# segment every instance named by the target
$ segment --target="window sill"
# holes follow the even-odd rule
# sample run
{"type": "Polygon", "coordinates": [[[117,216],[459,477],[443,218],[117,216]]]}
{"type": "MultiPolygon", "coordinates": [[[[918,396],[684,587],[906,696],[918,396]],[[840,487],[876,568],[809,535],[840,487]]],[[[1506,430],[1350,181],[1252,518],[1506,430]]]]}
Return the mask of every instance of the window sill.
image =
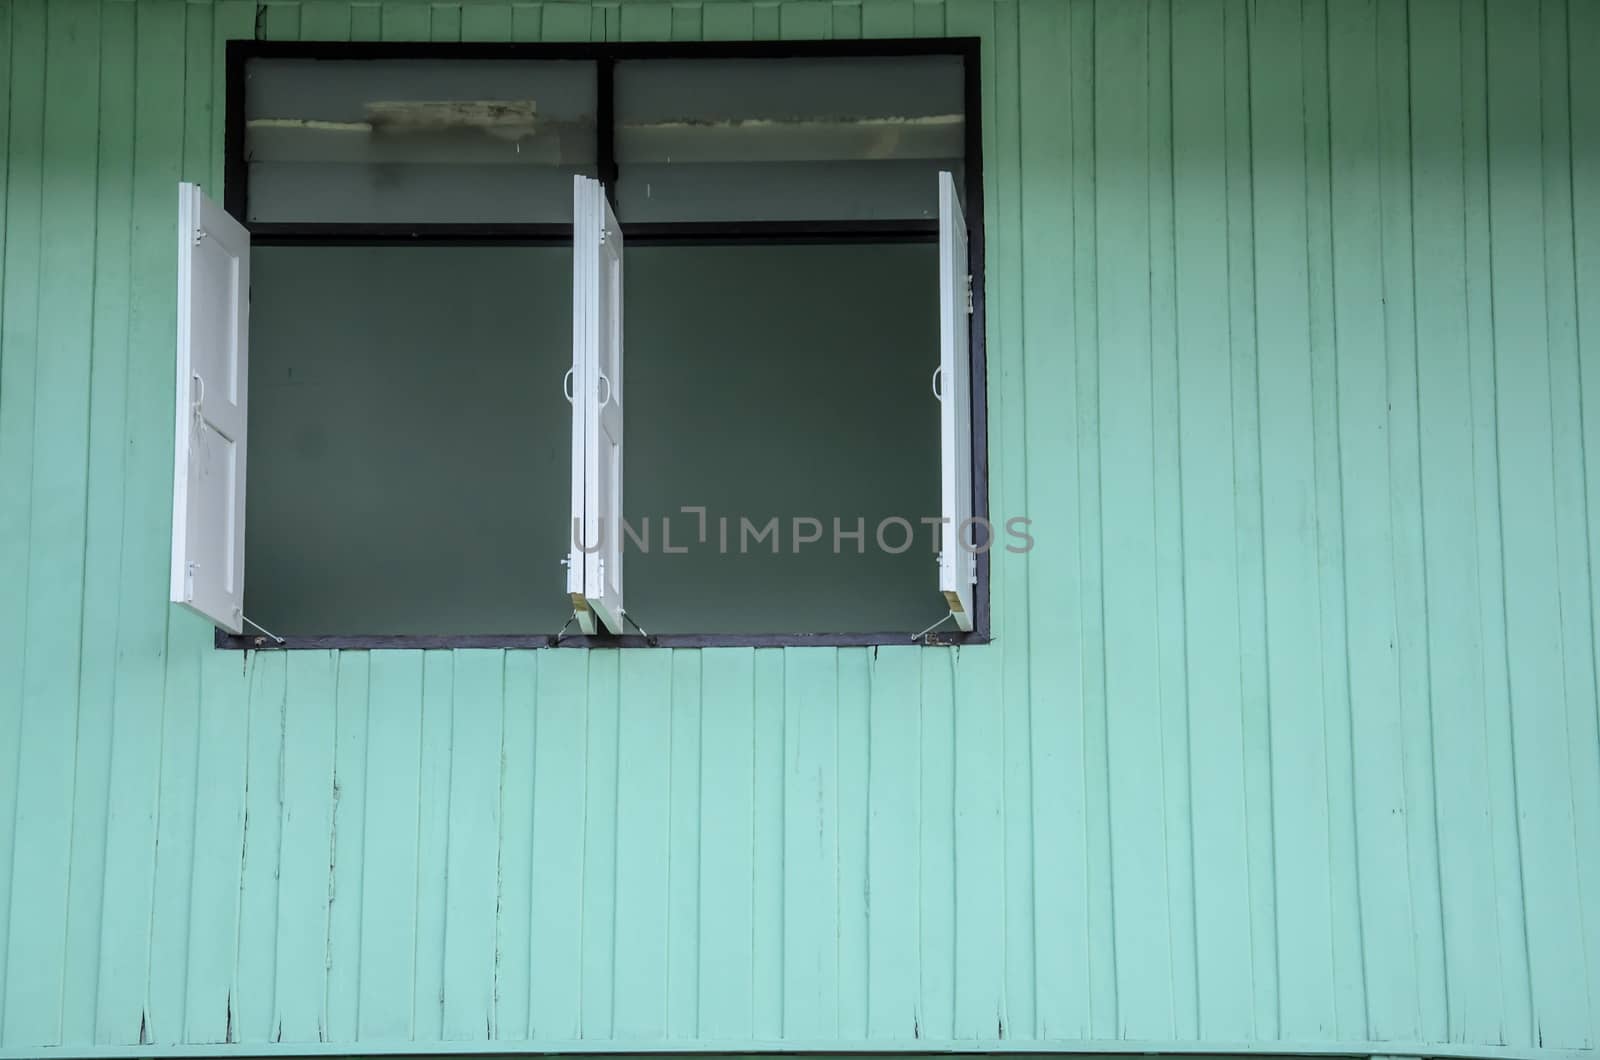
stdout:
{"type": "Polygon", "coordinates": [[[405,635],[339,635],[289,636],[278,642],[266,636],[230,634],[220,629],[215,631],[215,648],[222,650],[545,649],[561,648],[598,649],[742,647],[859,647],[889,645],[953,646],[989,643],[992,637],[986,632],[938,631],[916,640],[908,633],[666,634],[649,636],[567,635],[560,638],[545,634],[405,635]]]}

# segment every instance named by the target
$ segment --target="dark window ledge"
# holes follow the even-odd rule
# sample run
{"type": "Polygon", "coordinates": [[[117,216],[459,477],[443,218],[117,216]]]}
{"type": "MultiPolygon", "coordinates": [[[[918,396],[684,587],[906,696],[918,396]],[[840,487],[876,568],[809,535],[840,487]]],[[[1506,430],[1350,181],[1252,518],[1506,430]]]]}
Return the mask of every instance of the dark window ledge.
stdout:
{"type": "Polygon", "coordinates": [[[917,640],[905,632],[754,634],[685,633],[645,636],[569,635],[559,638],[548,634],[394,635],[310,635],[285,637],[281,643],[265,636],[230,634],[220,629],[215,631],[215,648],[227,650],[529,649],[577,648],[582,649],[830,646],[845,647],[922,644],[945,646],[989,643],[990,637],[979,633],[941,630],[917,640]]]}

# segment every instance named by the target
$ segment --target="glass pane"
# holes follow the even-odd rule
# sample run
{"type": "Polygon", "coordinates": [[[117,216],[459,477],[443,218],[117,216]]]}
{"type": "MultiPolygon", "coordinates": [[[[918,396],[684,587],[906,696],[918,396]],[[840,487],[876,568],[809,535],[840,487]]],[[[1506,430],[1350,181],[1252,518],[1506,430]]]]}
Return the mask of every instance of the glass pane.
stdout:
{"type": "Polygon", "coordinates": [[[625,541],[628,610],[653,633],[915,632],[945,615],[928,518],[939,518],[939,405],[929,386],[939,347],[937,247],[931,243],[751,246],[637,246],[627,249],[626,520],[647,539],[625,541]],[[704,506],[705,534],[682,508],[704,506]],[[797,545],[811,523],[822,527],[820,539],[797,545]],[[862,540],[833,536],[836,523],[844,535],[863,529],[862,540]],[[775,536],[753,541],[775,519],[775,536]]]}
{"type": "Polygon", "coordinates": [[[361,223],[396,222],[528,223],[569,221],[574,173],[594,174],[596,158],[596,92],[594,63],[581,61],[443,60],[336,61],[304,59],[256,59],[248,63],[246,105],[250,220],[361,223]]]}
{"type": "Polygon", "coordinates": [[[571,363],[571,250],[566,247],[402,246],[257,246],[252,253],[249,474],[247,493],[246,581],[251,616],[276,633],[304,635],[554,633],[571,614],[559,560],[568,553],[571,411],[562,394],[562,378],[571,363]]]}
{"type": "Polygon", "coordinates": [[[962,60],[956,56],[910,57],[627,61],[616,65],[617,210],[621,221],[936,219],[938,170],[949,169],[960,175],[965,140],[962,60]]]}

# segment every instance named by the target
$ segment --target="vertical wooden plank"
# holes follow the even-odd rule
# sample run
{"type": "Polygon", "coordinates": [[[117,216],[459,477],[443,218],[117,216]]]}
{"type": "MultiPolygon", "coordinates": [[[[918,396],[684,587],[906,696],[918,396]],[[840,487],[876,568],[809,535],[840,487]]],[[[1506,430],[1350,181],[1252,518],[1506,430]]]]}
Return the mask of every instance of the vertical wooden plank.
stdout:
{"type": "Polygon", "coordinates": [[[1199,1035],[1194,850],[1188,677],[1186,664],[1185,555],[1182,529],[1185,503],[1182,491],[1176,259],[1173,55],[1175,45],[1174,12],[1179,5],[1166,0],[1152,2],[1147,46],[1150,74],[1149,145],[1151,169],[1148,196],[1150,219],[1151,372],[1153,427],[1157,663],[1160,694],[1161,760],[1173,1035],[1190,1041],[1199,1035]]]}
{"type": "Polygon", "coordinates": [[[0,708],[0,716],[19,712],[13,763],[5,766],[16,787],[8,876],[10,935],[0,938],[0,957],[9,966],[0,982],[6,1042],[57,1044],[62,1038],[62,987],[66,981],[67,888],[70,878],[72,788],[77,757],[78,667],[82,658],[83,554],[88,447],[92,284],[79,281],[94,270],[94,145],[98,128],[98,85],[75,70],[98,69],[99,6],[77,1],[17,14],[39,28],[34,40],[43,61],[43,129],[37,142],[25,125],[20,162],[25,172],[39,164],[45,176],[38,200],[38,259],[34,306],[22,308],[4,339],[21,339],[20,365],[35,358],[32,391],[11,395],[10,406],[32,401],[32,466],[15,480],[11,502],[26,512],[17,537],[0,536],[0,548],[20,548],[28,568],[13,590],[26,601],[21,630],[21,667],[6,670],[6,685],[19,678],[19,705],[0,708]]]}
{"type": "Polygon", "coordinates": [[[1417,1011],[1408,1025],[1420,1040],[1445,1040],[1447,1022],[1438,851],[1435,756],[1431,730],[1432,701],[1426,631],[1428,621],[1423,506],[1426,485],[1421,477],[1417,305],[1412,189],[1416,186],[1410,164],[1414,119],[1411,112],[1407,13],[1394,5],[1379,7],[1379,117],[1383,210],[1386,344],[1389,350],[1391,500],[1394,521],[1399,677],[1402,722],[1404,796],[1407,807],[1407,857],[1410,888],[1417,1011]]]}
{"type": "Polygon", "coordinates": [[[366,815],[362,849],[361,927],[358,1032],[361,1041],[401,1040],[411,1037],[414,1025],[415,964],[418,932],[417,901],[423,675],[423,653],[410,650],[392,650],[373,654],[367,734],[366,815]]]}
{"type": "Polygon", "coordinates": [[[1271,753],[1260,420],[1261,402],[1257,361],[1256,268],[1251,95],[1250,18],[1247,0],[1224,0],[1224,90],[1226,98],[1227,213],[1230,374],[1235,422],[1233,430],[1240,639],[1239,668],[1242,693],[1242,739],[1245,745],[1244,774],[1250,906],[1250,936],[1255,1029],[1259,1037],[1274,1037],[1279,1029],[1278,951],[1271,753]]]}
{"type": "Polygon", "coordinates": [[[150,1038],[156,1042],[179,1041],[186,1023],[185,1004],[195,829],[195,811],[200,794],[197,783],[201,645],[212,626],[197,616],[182,612],[171,615],[168,630],[167,676],[165,681],[156,841],[156,867],[151,928],[150,979],[147,1002],[150,1038]]]}
{"type": "MultiPolygon", "coordinates": [[[[587,778],[589,754],[585,721],[589,696],[588,652],[556,651],[541,662],[537,702],[537,743],[534,749],[532,816],[532,949],[530,1038],[574,1039],[580,1036],[580,981],[573,971],[579,967],[583,946],[584,823],[591,791],[587,778]]],[[[513,831],[509,783],[502,853],[503,865],[512,844],[528,833],[513,831]]],[[[501,972],[502,1035],[511,1034],[504,1010],[510,984],[504,959],[501,972]]]]}
{"type": "Polygon", "coordinates": [[[755,650],[753,663],[754,745],[752,924],[752,1037],[758,1040],[777,1040],[784,1036],[784,907],[787,897],[783,860],[785,841],[785,715],[783,650],[767,648],[755,650]]]}
{"type": "Polygon", "coordinates": [[[571,976],[576,969],[579,982],[580,1038],[607,1038],[613,1034],[615,1011],[617,863],[618,748],[620,699],[619,680],[620,661],[616,653],[587,653],[589,675],[586,744],[586,763],[581,874],[581,949],[579,963],[562,968],[562,974],[571,976]]]}
{"type": "MultiPolygon", "coordinates": [[[[99,113],[91,357],[82,635],[108,636],[107,616],[115,615],[120,581],[126,408],[132,181],[134,159],[135,7],[125,4],[102,8],[100,34],[99,113]]],[[[62,1025],[64,1042],[93,1044],[106,868],[112,749],[113,701],[118,662],[114,652],[90,650],[81,654],[71,862],[65,944],[62,1025]]],[[[10,40],[0,42],[0,109],[6,105],[10,40]]],[[[7,709],[0,705],[0,741],[16,748],[15,735],[6,723],[7,709]]],[[[0,836],[9,830],[12,816],[6,796],[0,792],[0,836]]],[[[4,703],[12,683],[8,675],[0,679],[0,704],[4,703]]],[[[8,856],[11,844],[0,838],[0,859],[8,856]]],[[[0,117],[0,143],[5,142],[7,117],[0,117]]],[[[0,388],[0,422],[5,421],[4,390],[0,388]]],[[[9,27],[10,11],[0,18],[0,27],[9,27]]],[[[0,176],[0,202],[4,202],[4,178],[0,176]]],[[[0,993],[4,993],[4,970],[0,968],[0,993]]],[[[8,949],[0,940],[0,956],[8,949]]]]}
{"type": "Polygon", "coordinates": [[[853,1041],[867,1040],[870,954],[869,944],[870,900],[868,868],[870,752],[870,687],[871,649],[841,649],[838,654],[838,739],[837,788],[838,914],[839,920],[838,957],[839,1039],[853,1041]]]}
{"type": "Polygon", "coordinates": [[[884,646],[873,650],[870,678],[871,710],[868,851],[868,894],[874,896],[869,923],[868,1037],[874,1039],[903,1039],[922,1034],[922,1003],[917,971],[921,963],[920,892],[917,859],[921,812],[921,650],[911,646],[884,646]]]}
{"type": "Polygon", "coordinates": [[[621,652],[620,701],[617,744],[615,971],[615,1037],[631,1040],[653,1040],[666,1033],[668,970],[668,889],[670,881],[670,846],[673,722],[671,651],[621,652]]]}
{"type": "MultiPolygon", "coordinates": [[[[1072,0],[1069,67],[1085,71],[1088,84],[1071,99],[1072,173],[1072,208],[1075,221],[1073,252],[1075,347],[1085,353],[1076,360],[1078,481],[1081,540],[1079,609],[1083,632],[1083,738],[1086,751],[1082,761],[1088,829],[1085,857],[1088,867],[1088,954],[1113,954],[1114,948],[1107,729],[1106,677],[1100,460],[1100,359],[1088,353],[1098,349],[1098,316],[1096,106],[1097,86],[1095,0],[1072,0]]],[[[1089,961],[1088,1003],[1091,1034],[1109,1039],[1117,1035],[1117,980],[1114,960],[1089,961]]]]}
{"type": "Polygon", "coordinates": [[[588,4],[578,3],[557,3],[544,4],[542,24],[542,39],[548,41],[589,41],[592,35],[593,14],[588,4]]]}
{"type": "Polygon", "coordinates": [[[301,27],[302,39],[311,40],[344,41],[351,39],[352,5],[346,0],[306,0],[301,5],[301,27]]]}
{"type": "Polygon", "coordinates": [[[954,654],[941,650],[924,650],[919,653],[921,698],[918,873],[920,1036],[946,1041],[954,1037],[954,992],[956,967],[955,794],[955,747],[954,654]]]}
{"type": "Polygon", "coordinates": [[[294,1042],[319,1042],[327,1039],[329,903],[329,855],[334,824],[339,658],[332,652],[295,652],[288,656],[287,688],[283,715],[281,860],[279,868],[273,1029],[275,1040],[294,1042]]]}
{"type": "Polygon", "coordinates": [[[779,32],[783,39],[828,39],[832,34],[832,5],[826,0],[784,0],[777,8],[779,32]]]}
{"type": "MultiPolygon", "coordinates": [[[[506,683],[507,653],[495,650],[455,651],[448,803],[450,807],[444,875],[446,879],[440,1037],[448,1041],[493,1039],[494,1035],[496,951],[496,911],[499,898],[498,857],[502,804],[501,780],[506,683]]],[[[531,704],[522,702],[526,714],[531,717],[531,704]]],[[[523,757],[532,760],[524,747],[523,757]]]]}
{"type": "Polygon", "coordinates": [[[431,4],[416,2],[386,2],[381,5],[381,39],[388,41],[423,41],[431,38],[431,4]]]}
{"type": "Polygon", "coordinates": [[[135,160],[126,408],[122,567],[116,635],[119,666],[115,684],[106,874],[124,883],[105,894],[96,1039],[108,1042],[149,1042],[147,1014],[162,724],[161,719],[169,606],[166,601],[172,460],[172,354],[175,330],[173,255],[175,196],[182,156],[184,10],[181,6],[142,2],[136,12],[135,160]]]}
{"type": "Polygon", "coordinates": [[[702,18],[702,5],[698,4],[690,5],[673,5],[671,12],[671,28],[670,39],[680,41],[699,41],[703,39],[702,18]]]}
{"type": "MultiPolygon", "coordinates": [[[[1595,66],[1584,58],[1600,39],[1600,10],[1590,3],[1569,4],[1567,26],[1567,60],[1569,83],[1574,236],[1573,243],[1577,316],[1579,386],[1574,388],[1583,409],[1600,408],[1600,320],[1595,316],[1600,307],[1600,83],[1595,66]]],[[[1581,765],[1575,758],[1600,742],[1586,730],[1595,720],[1593,711],[1586,717],[1579,715],[1571,745],[1575,771],[1581,779],[1576,805],[1582,896],[1586,922],[1591,922],[1600,908],[1600,867],[1595,860],[1600,848],[1600,799],[1595,794],[1594,755],[1581,765]]],[[[1600,588],[1600,573],[1594,566],[1600,555],[1600,513],[1593,508],[1600,495],[1600,461],[1585,459],[1584,493],[1590,505],[1586,513],[1591,611],[1600,588]]],[[[1586,939],[1591,1035],[1600,1022],[1600,938],[1591,932],[1586,939]]],[[[1582,437],[1577,441],[1583,453],[1600,452],[1600,417],[1586,415],[1581,418],[1582,437]]],[[[1592,628],[1589,652],[1600,656],[1600,628],[1592,628]]]]}
{"type": "Polygon", "coordinates": [[[511,39],[511,5],[503,3],[489,4],[473,4],[465,6],[462,11],[461,39],[465,41],[505,41],[511,39]]]}
{"type": "MultiPolygon", "coordinates": [[[[38,302],[40,298],[38,267],[43,250],[43,199],[45,147],[46,24],[44,3],[21,3],[6,11],[15,58],[11,67],[11,100],[6,225],[5,293],[0,301],[0,474],[15,484],[0,511],[0,575],[13,590],[0,599],[0,720],[5,772],[0,780],[0,871],[0,991],[11,981],[11,910],[14,882],[23,868],[24,801],[29,793],[21,782],[26,759],[21,742],[37,712],[26,709],[27,633],[32,487],[34,472],[34,389],[38,374],[38,302]]],[[[10,1004],[0,1004],[1,1029],[10,1004]]]]}
{"type": "Polygon", "coordinates": [[[513,3],[511,14],[511,40],[516,41],[536,41],[542,39],[543,4],[535,3],[529,4],[513,3]]]}
{"type": "Polygon", "coordinates": [[[756,3],[753,14],[754,26],[753,30],[755,38],[759,40],[773,40],[781,38],[781,25],[782,17],[779,0],[772,0],[772,2],[756,3]]]}
{"type": "Polygon", "coordinates": [[[1348,738],[1353,749],[1355,834],[1360,882],[1359,938],[1366,956],[1368,1026],[1379,1038],[1410,1040],[1417,1035],[1410,883],[1404,871],[1407,827],[1403,773],[1390,456],[1391,423],[1381,213],[1384,204],[1380,155],[1376,7],[1371,2],[1330,6],[1328,47],[1332,177],[1333,311],[1338,343],[1336,372],[1350,718],[1348,738]]]}
{"type": "Polygon", "coordinates": [[[837,649],[827,648],[784,648],[783,655],[784,753],[783,836],[784,901],[783,1027],[785,1036],[802,1040],[829,1040],[838,1034],[838,775],[838,728],[837,649]]]}
{"type": "Polygon", "coordinates": [[[702,17],[704,39],[708,41],[725,40],[750,40],[754,34],[754,4],[734,1],[736,2],[721,2],[705,5],[702,17]]]}
{"type": "Polygon", "coordinates": [[[621,37],[625,40],[658,41],[671,39],[673,11],[670,5],[653,2],[624,3],[619,7],[621,37]]]}
{"type": "Polygon", "coordinates": [[[866,0],[861,6],[862,36],[869,38],[891,38],[912,37],[915,32],[915,13],[913,0],[866,0]]]}
{"type": "Polygon", "coordinates": [[[348,0],[307,0],[301,6],[301,33],[303,40],[350,40],[350,6],[348,0]]]}
{"type": "Polygon", "coordinates": [[[1321,1039],[1335,1034],[1331,879],[1327,766],[1325,751],[1322,643],[1313,379],[1305,160],[1306,153],[1301,20],[1286,4],[1253,8],[1250,33],[1255,247],[1257,260],[1272,263],[1256,273],[1257,337],[1264,354],[1258,361],[1259,417],[1270,718],[1281,1033],[1296,1039],[1321,1039]]]}
{"type": "Polygon", "coordinates": [[[247,718],[245,778],[245,807],[240,896],[237,991],[233,1004],[234,1039],[240,1041],[271,1041],[277,1036],[275,995],[283,786],[284,724],[287,702],[287,653],[263,653],[253,661],[247,718]]]}
{"type": "Polygon", "coordinates": [[[1096,21],[1096,215],[1099,286],[1101,481],[1107,717],[1118,1012],[1118,1036],[1160,1039],[1173,1032],[1161,761],[1161,691],[1153,659],[1158,658],[1153,483],[1149,222],[1148,10],[1126,6],[1101,12],[1096,21]]]}
{"type": "MultiPolygon", "coordinates": [[[[1077,461],[1028,461],[1026,528],[1036,545],[1020,559],[1033,585],[1053,587],[1051,592],[1029,592],[1026,631],[1030,669],[1036,1022],[1033,1031],[1041,1039],[1085,1037],[1089,1035],[1086,840],[1083,770],[1083,632],[1078,608],[1061,602],[1081,600],[1077,461]]],[[[1020,177],[1022,192],[1022,343],[1028,379],[1026,445],[1030,454],[1074,453],[1079,420],[1076,366],[1083,353],[1077,346],[1074,198],[1055,186],[1074,174],[1074,100],[1092,90],[1093,72],[1073,64],[1072,7],[1049,0],[1023,0],[1019,7],[1019,65],[1021,112],[1020,177]]]]}
{"type": "MultiPolygon", "coordinates": [[[[1588,519],[1580,354],[1579,305],[1575,243],[1576,153],[1580,150],[1573,115],[1569,36],[1575,29],[1570,16],[1588,0],[1543,0],[1539,11],[1542,124],[1546,317],[1551,377],[1550,408],[1554,456],[1556,557],[1559,585],[1565,718],[1564,731],[1573,818],[1572,847],[1575,855],[1576,901],[1581,916],[1600,907],[1600,763],[1597,708],[1594,595],[1571,592],[1566,586],[1594,585],[1588,519]]],[[[1600,990],[1594,958],[1600,950],[1591,933],[1581,945],[1568,935],[1571,966],[1587,968],[1587,1012],[1574,1012],[1573,1037],[1591,1048],[1600,1037],[1600,990]]],[[[1578,42],[1575,65],[1586,65],[1584,54],[1595,38],[1578,42]]]]}
{"type": "Polygon", "coordinates": [[[1236,524],[1234,511],[1233,396],[1230,377],[1230,332],[1228,276],[1228,185],[1225,8],[1221,1],[1174,5],[1172,95],[1178,385],[1179,468],[1183,501],[1182,526],[1194,865],[1193,887],[1198,995],[1198,1034],[1209,1038],[1248,1041],[1254,1032],[1244,771],[1236,524]]]}
{"type": "Polygon", "coordinates": [[[301,23],[301,5],[297,3],[269,3],[260,6],[258,21],[259,38],[265,40],[302,40],[301,23]]]}
{"type": "Polygon", "coordinates": [[[861,39],[862,34],[862,5],[859,0],[833,0],[830,16],[831,24],[830,39],[843,40],[861,39]]]}
{"type": "MultiPolygon", "coordinates": [[[[236,980],[248,760],[248,711],[252,668],[259,655],[212,651],[201,657],[198,774],[194,826],[194,870],[189,886],[188,978],[181,1038],[187,1042],[227,1042],[234,1030],[232,1019],[236,980]]],[[[326,910],[326,820],[321,827],[319,856],[314,860],[309,912],[318,929],[311,943],[316,972],[323,972],[326,910]]],[[[295,669],[296,696],[317,699],[311,688],[300,689],[299,673],[312,671],[322,661],[327,674],[327,694],[315,706],[326,714],[331,706],[332,666],[326,655],[310,652],[295,669]]],[[[326,804],[332,763],[321,777],[321,797],[326,804]]],[[[323,753],[331,759],[331,714],[323,753]]],[[[321,1014],[321,974],[312,1012],[321,1014]]],[[[294,879],[287,862],[281,886],[294,879]]],[[[291,820],[286,813],[286,826],[299,823],[299,813],[291,820]]],[[[291,995],[280,986],[279,1000],[291,995]]]]}
{"type": "Polygon", "coordinates": [[[667,1037],[693,1040],[699,1037],[700,917],[702,788],[701,771],[702,653],[698,651],[673,652],[671,668],[671,717],[669,838],[667,896],[668,935],[667,944],[667,1037]]]}
{"type": "Polygon", "coordinates": [[[428,39],[435,42],[456,42],[461,41],[463,13],[462,5],[456,4],[443,4],[436,2],[429,8],[429,32],[428,39]]]}
{"type": "Polygon", "coordinates": [[[915,0],[913,13],[914,35],[918,37],[937,37],[945,35],[945,0],[915,0]]]}
{"type": "Polygon", "coordinates": [[[713,647],[702,652],[702,726],[700,840],[700,895],[699,1034],[707,1039],[752,1039],[753,984],[749,971],[753,966],[754,910],[754,827],[755,737],[753,721],[754,649],[713,647]]]}
{"type": "MultiPolygon", "coordinates": [[[[209,647],[212,624],[185,611],[169,615],[162,732],[160,795],[157,810],[155,891],[151,925],[150,985],[147,1004],[152,1041],[178,1041],[186,1021],[184,1009],[189,945],[191,887],[193,872],[196,804],[200,794],[197,786],[201,651],[209,647]]],[[[188,52],[194,52],[192,35],[188,52]]]]}
{"type": "Polygon", "coordinates": [[[1445,963],[1441,985],[1451,1001],[1445,1035],[1451,1040],[1493,1040],[1501,1031],[1499,934],[1482,928],[1495,923],[1494,870],[1485,732],[1486,722],[1477,556],[1472,459],[1472,384],[1467,303],[1466,193],[1461,5],[1453,0],[1420,0],[1411,7],[1411,166],[1413,207],[1423,514],[1426,566],[1428,679],[1436,708],[1433,721],[1445,963]]]}
{"type": "MultiPolygon", "coordinates": [[[[502,751],[497,761],[501,811],[498,841],[498,888],[495,928],[493,1037],[519,1039],[542,1035],[537,1023],[530,1029],[530,1002],[539,1000],[530,984],[547,963],[569,960],[568,968],[576,965],[576,943],[569,958],[563,951],[547,954],[540,947],[535,918],[542,915],[569,917],[574,938],[581,909],[575,904],[543,910],[537,888],[545,870],[539,846],[538,810],[543,764],[537,756],[544,747],[543,713],[550,693],[559,683],[546,687],[547,672],[566,662],[565,672],[577,671],[577,696],[563,707],[581,716],[583,660],[552,657],[539,664],[531,653],[507,652],[505,660],[502,751]]],[[[578,786],[561,792],[558,807],[581,816],[581,768],[570,767],[566,776],[578,776],[578,786]]],[[[581,741],[556,748],[557,753],[581,760],[581,741]]],[[[576,1026],[576,989],[567,990],[573,1000],[572,1026],[576,1026]]],[[[575,877],[569,882],[574,895],[579,882],[575,877]]]]}
{"type": "Polygon", "coordinates": [[[365,830],[371,676],[370,652],[342,652],[337,657],[333,802],[333,828],[329,852],[327,969],[327,1025],[329,1041],[353,1041],[357,1038],[360,994],[365,830]]]}
{"type": "Polygon", "coordinates": [[[1349,688],[1347,667],[1336,662],[1347,658],[1345,583],[1345,537],[1342,521],[1336,330],[1334,318],[1335,279],[1331,199],[1328,13],[1326,0],[1307,0],[1302,9],[1300,50],[1305,132],[1305,187],[1310,318],[1313,484],[1318,560],[1318,624],[1321,642],[1322,745],[1326,768],[1327,825],[1330,848],[1330,887],[1334,1028],[1335,1037],[1360,1037],[1368,1027],[1362,958],[1349,688]]]}
{"type": "Polygon", "coordinates": [[[452,737],[455,725],[455,652],[434,649],[423,654],[418,831],[417,847],[418,873],[416,892],[415,1001],[412,1035],[417,1041],[438,1041],[443,1034],[443,1003],[446,986],[445,952],[446,948],[449,831],[456,812],[452,803],[454,760],[452,737]]]}
{"type": "Polygon", "coordinates": [[[33,520],[23,546],[29,560],[25,637],[21,638],[22,724],[17,739],[16,802],[9,947],[5,1012],[6,1040],[47,1043],[60,1042],[74,777],[77,750],[89,434],[93,284],[82,279],[92,275],[96,238],[94,174],[98,128],[100,21],[97,5],[81,2],[53,6],[45,22],[45,89],[42,164],[46,176],[39,207],[42,237],[38,262],[37,340],[40,350],[32,394],[34,427],[31,500],[23,505],[33,520]]]}
{"type": "Polygon", "coordinates": [[[382,7],[380,1],[370,3],[352,3],[351,10],[350,41],[370,41],[379,40],[382,35],[382,7]]]}
{"type": "Polygon", "coordinates": [[[1539,80],[1530,74],[1542,62],[1538,20],[1498,0],[1488,5],[1489,168],[1493,316],[1502,528],[1506,571],[1504,585],[1509,662],[1516,806],[1540,808],[1538,813],[1521,812],[1518,824],[1524,886],[1535,1040],[1546,1047],[1580,1047],[1589,1038],[1582,950],[1570,944],[1570,927],[1580,915],[1562,651],[1560,544],[1555,530],[1556,486],[1554,477],[1548,269],[1545,257],[1545,213],[1542,139],[1549,134],[1541,113],[1539,80]]]}
{"type": "Polygon", "coordinates": [[[1504,1016],[1498,1040],[1525,1045],[1534,1042],[1533,994],[1518,824],[1506,597],[1503,586],[1508,570],[1502,533],[1497,362],[1493,305],[1494,269],[1491,210],[1489,32],[1486,0],[1475,0],[1462,6],[1462,95],[1466,104],[1464,168],[1466,174],[1467,288],[1473,439],[1472,452],[1479,584],[1492,588],[1481,595],[1477,621],[1481,623],[1486,650],[1481,654],[1489,719],[1486,734],[1490,774],[1490,818],[1501,964],[1497,981],[1504,1016]]]}
{"type": "Polygon", "coordinates": [[[1007,930],[1006,867],[1007,818],[1003,784],[1007,774],[1005,754],[1010,736],[1001,699],[996,693],[994,666],[984,666],[980,651],[948,650],[954,674],[953,842],[954,846],[954,971],[952,1034],[957,1039],[996,1039],[1030,1036],[1027,1027],[1007,1026],[1005,958],[1014,941],[1007,930]]]}
{"type": "MultiPolygon", "coordinates": [[[[956,694],[962,720],[982,702],[995,708],[988,725],[957,742],[956,975],[952,1030],[959,1038],[1028,1037],[1035,1020],[1032,852],[1030,683],[1027,637],[1002,637],[999,650],[958,654],[956,694]],[[1005,939],[1001,947],[986,943],[985,936],[1005,939]]],[[[981,120],[984,132],[986,233],[986,324],[989,345],[990,515],[1000,529],[1009,517],[1027,510],[1026,364],[1022,347],[1023,202],[1020,192],[1021,91],[1017,3],[963,3],[948,6],[947,27],[951,35],[979,36],[984,85],[981,120]]],[[[1027,621],[1029,598],[1026,565],[1002,547],[990,549],[991,612],[998,626],[1027,621]]]]}

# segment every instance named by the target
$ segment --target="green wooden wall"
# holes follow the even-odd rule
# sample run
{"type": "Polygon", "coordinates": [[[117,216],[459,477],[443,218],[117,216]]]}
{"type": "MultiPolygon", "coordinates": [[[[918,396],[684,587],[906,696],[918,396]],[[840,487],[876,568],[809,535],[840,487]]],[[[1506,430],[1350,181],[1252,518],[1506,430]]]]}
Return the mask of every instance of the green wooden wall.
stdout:
{"type": "Polygon", "coordinates": [[[801,0],[791,2],[293,3],[12,0],[0,4],[0,892],[0,1056],[118,1053],[466,1048],[492,1038],[516,1048],[950,1048],[1576,1055],[1595,1046],[1600,1010],[1600,779],[1594,606],[1600,511],[1600,3],[1590,0],[801,0]],[[219,654],[204,624],[167,605],[176,181],[221,178],[222,41],[254,33],[273,38],[593,39],[975,34],[984,37],[993,510],[1033,517],[1036,551],[995,558],[996,643],[974,648],[219,654]]]}

